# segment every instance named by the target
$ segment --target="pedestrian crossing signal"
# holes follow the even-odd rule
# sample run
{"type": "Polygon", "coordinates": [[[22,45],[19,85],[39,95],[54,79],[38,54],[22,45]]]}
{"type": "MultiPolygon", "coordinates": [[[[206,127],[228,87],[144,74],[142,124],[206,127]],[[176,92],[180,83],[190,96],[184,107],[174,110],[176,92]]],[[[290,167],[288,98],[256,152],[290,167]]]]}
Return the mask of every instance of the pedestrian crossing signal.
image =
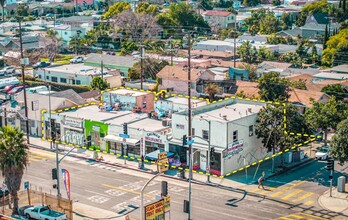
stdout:
{"type": "Polygon", "coordinates": [[[334,160],[333,159],[329,159],[327,160],[326,169],[330,171],[333,170],[334,170],[334,160]]]}
{"type": "Polygon", "coordinates": [[[187,145],[187,135],[183,135],[183,146],[187,145]]]}

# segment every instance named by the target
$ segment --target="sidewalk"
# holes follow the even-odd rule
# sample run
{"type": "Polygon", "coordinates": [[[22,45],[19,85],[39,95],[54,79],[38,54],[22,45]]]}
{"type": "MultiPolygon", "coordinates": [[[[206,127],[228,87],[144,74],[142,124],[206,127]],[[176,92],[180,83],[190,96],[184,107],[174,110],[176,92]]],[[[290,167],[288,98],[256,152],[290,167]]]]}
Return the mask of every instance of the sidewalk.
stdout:
{"type": "MultiPolygon", "coordinates": [[[[330,190],[326,191],[324,194],[319,197],[318,201],[321,207],[328,210],[341,213],[345,215],[348,215],[348,192],[344,192],[342,193],[338,192],[336,187],[333,187],[332,190],[332,197],[330,197],[330,190]]],[[[348,188],[348,184],[346,184],[345,189],[347,190],[348,188]]]]}

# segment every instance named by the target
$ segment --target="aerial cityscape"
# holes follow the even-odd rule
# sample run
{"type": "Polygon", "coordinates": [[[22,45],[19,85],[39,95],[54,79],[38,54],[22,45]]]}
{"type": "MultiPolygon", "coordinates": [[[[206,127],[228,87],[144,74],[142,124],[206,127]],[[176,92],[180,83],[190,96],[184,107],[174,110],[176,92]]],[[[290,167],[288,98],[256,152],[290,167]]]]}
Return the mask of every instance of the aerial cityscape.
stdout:
{"type": "Polygon", "coordinates": [[[77,220],[214,220],[267,220],[305,220],[348,219],[348,11],[347,0],[107,0],[0,0],[0,219],[77,220]]]}

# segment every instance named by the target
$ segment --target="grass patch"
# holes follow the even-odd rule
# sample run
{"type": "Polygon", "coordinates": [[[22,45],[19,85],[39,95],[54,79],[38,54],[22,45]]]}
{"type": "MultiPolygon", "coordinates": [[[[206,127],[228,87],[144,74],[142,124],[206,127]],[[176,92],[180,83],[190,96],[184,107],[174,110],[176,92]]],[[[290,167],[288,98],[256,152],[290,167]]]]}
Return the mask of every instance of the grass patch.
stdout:
{"type": "MultiPolygon", "coordinates": [[[[67,55],[59,55],[54,59],[53,63],[58,64],[64,65],[65,64],[69,64],[71,59],[75,58],[73,57],[75,56],[67,55]]],[[[41,58],[41,62],[49,62],[49,58],[41,58]]]]}

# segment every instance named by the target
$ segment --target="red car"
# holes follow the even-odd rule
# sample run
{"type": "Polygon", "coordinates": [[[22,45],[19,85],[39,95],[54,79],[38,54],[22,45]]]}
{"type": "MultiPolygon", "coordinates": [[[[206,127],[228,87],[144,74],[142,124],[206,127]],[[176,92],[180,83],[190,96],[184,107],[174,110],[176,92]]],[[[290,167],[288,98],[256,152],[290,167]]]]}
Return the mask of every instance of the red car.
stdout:
{"type": "Polygon", "coordinates": [[[5,85],[4,89],[1,90],[4,92],[8,92],[17,86],[15,85],[10,84],[6,86],[5,85]]]}
{"type": "MultiPolygon", "coordinates": [[[[11,95],[21,92],[24,88],[22,85],[20,86],[15,87],[9,91],[8,90],[8,94],[12,94],[11,95]]],[[[26,88],[29,86],[25,86],[26,88]]]]}

